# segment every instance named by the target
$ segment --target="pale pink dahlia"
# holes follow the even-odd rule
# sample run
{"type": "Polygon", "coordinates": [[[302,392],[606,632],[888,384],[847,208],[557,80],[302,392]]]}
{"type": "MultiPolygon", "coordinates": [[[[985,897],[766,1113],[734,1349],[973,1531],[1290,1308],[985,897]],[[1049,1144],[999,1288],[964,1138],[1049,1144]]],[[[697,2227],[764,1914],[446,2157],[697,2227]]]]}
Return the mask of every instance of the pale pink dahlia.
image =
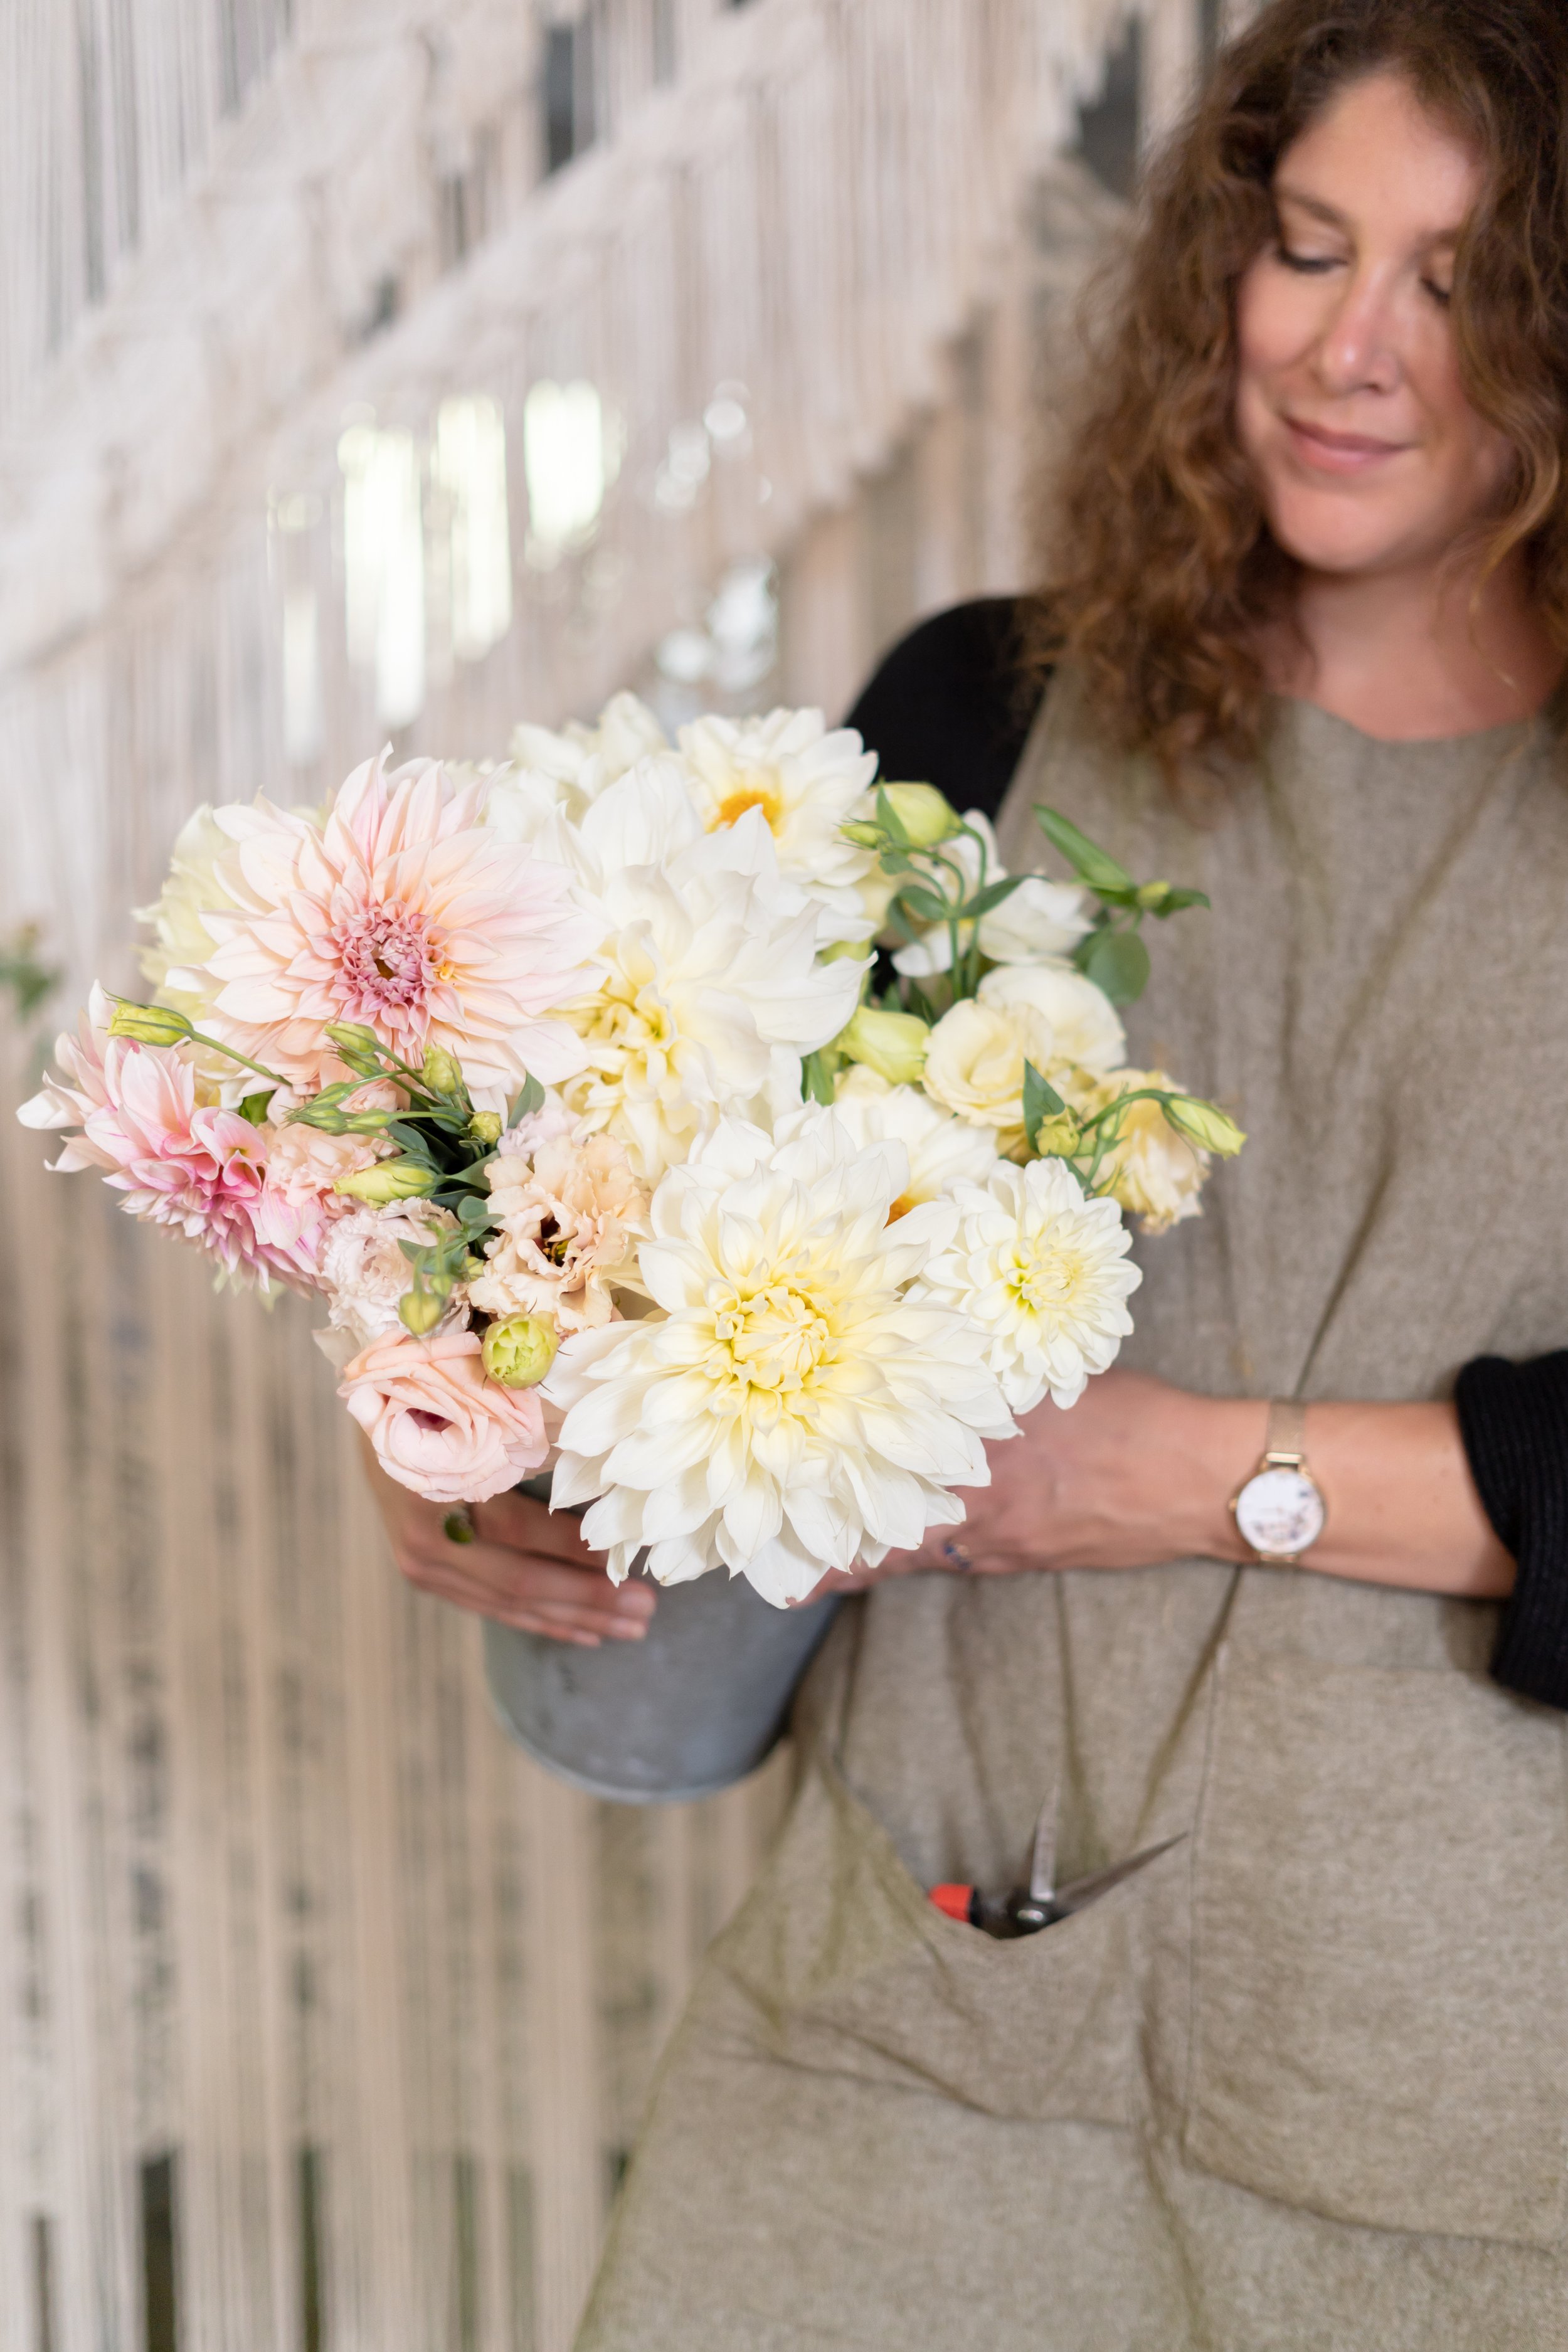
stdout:
{"type": "Polygon", "coordinates": [[[583,1051],[570,1028],[540,1016],[591,984],[583,961],[597,944],[595,921],[574,907],[564,870],[479,824],[485,781],[457,786],[439,765],[425,761],[388,772],[384,752],[350,775],[322,825],[258,800],[216,810],[216,820],[234,845],[214,868],[232,905],[203,910],[215,950],[192,973],[170,973],[170,987],[192,986],[213,1003],[210,1024],[222,1040],[309,1091],[337,1067],[323,1029],[331,1022],[363,1023],[413,1063],[430,1044],[455,1055],[473,1089],[509,1091],[527,1072],[551,1082],[582,1067],[583,1051]]]}
{"type": "Polygon", "coordinates": [[[149,1047],[107,1034],[111,1007],[96,986],[77,1038],[60,1037],[56,1054],[66,1076],[53,1078],[20,1111],[23,1123],[38,1128],[74,1129],[54,1167],[61,1171],[98,1167],[110,1185],[126,1194],[122,1206],[134,1216],[172,1227],[215,1256],[226,1276],[269,1288],[275,1279],[306,1291],[313,1286],[310,1254],[305,1245],[267,1238],[257,1229],[270,1136],[239,1115],[202,1099],[198,1073],[178,1049],[149,1047]]]}

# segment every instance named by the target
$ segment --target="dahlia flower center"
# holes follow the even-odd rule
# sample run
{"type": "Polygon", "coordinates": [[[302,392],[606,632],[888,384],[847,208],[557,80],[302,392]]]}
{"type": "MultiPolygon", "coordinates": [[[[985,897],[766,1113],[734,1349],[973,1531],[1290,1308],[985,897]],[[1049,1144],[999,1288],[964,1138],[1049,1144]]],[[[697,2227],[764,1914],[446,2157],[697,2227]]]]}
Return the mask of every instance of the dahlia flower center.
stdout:
{"type": "Polygon", "coordinates": [[[709,831],[732,827],[751,808],[760,808],[771,833],[777,834],[784,807],[775,772],[770,770],[746,770],[738,784],[719,804],[709,823],[709,831]]]}
{"type": "Polygon", "coordinates": [[[679,1032],[669,1007],[651,983],[636,984],[623,979],[618,991],[602,999],[588,1026],[587,1034],[595,1043],[632,1055],[667,1047],[675,1042],[679,1032]]]}
{"type": "Polygon", "coordinates": [[[784,1278],[747,1295],[731,1286],[722,1286],[712,1299],[714,1337],[720,1350],[728,1356],[731,1378],[744,1385],[781,1394],[798,1392],[822,1360],[833,1338],[830,1324],[818,1297],[784,1278]]]}
{"type": "Polygon", "coordinates": [[[1077,1253],[1046,1241],[1026,1254],[1021,1248],[1003,1278],[1019,1309],[1035,1314],[1058,1315],[1069,1308],[1084,1286],[1085,1266],[1077,1253]]]}
{"type": "Polygon", "coordinates": [[[339,997],[353,1017],[374,1019],[420,1013],[436,983],[448,976],[422,915],[406,906],[373,905],[336,925],[333,937],[339,959],[339,997]]]}

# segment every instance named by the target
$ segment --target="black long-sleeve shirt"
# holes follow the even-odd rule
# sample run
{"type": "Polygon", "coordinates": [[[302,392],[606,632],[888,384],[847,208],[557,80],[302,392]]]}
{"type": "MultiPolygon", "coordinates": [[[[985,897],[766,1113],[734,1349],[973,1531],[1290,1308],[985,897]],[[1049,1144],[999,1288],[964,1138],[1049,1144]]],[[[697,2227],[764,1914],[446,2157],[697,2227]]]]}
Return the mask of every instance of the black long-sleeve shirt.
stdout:
{"type": "MultiPolygon", "coordinates": [[[[1504,1606],[1490,1672],[1501,1685],[1529,1698],[1568,1710],[1568,1349],[1518,1365],[1489,1356],[1463,1367],[1455,1388],[1462,1438],[1482,1505],[1499,1538],[1517,1562],[1516,1586],[1504,1606]]],[[[887,654],[847,720],[879,752],[885,779],[931,782],[961,810],[976,808],[995,818],[1039,708],[1043,685],[1026,680],[1020,661],[1017,601],[992,597],[958,606],[918,625],[887,654]]]]}

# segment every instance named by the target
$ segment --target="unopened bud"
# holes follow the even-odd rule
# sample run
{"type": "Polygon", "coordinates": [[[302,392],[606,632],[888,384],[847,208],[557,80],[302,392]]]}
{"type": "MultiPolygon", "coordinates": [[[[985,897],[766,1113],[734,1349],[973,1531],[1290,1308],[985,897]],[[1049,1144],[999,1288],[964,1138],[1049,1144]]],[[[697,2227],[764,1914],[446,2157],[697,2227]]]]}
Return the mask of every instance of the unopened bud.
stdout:
{"type": "Polygon", "coordinates": [[[345,1059],[351,1056],[373,1061],[379,1066],[382,1047],[374,1031],[365,1024],[354,1023],[328,1024],[324,1034],[345,1059]]]}
{"type": "Polygon", "coordinates": [[[1070,1108],[1064,1108],[1060,1113],[1042,1119],[1035,1134],[1035,1150],[1039,1157],[1075,1157],[1082,1148],[1082,1133],[1079,1120],[1070,1108]]]}
{"type": "Polygon", "coordinates": [[[849,1060],[865,1065],[891,1084],[918,1084],[923,1070],[931,1034],[926,1024],[915,1015],[860,1006],[834,1042],[835,1049],[849,1060]]]}
{"type": "Polygon", "coordinates": [[[405,1328],[416,1339],[427,1336],[440,1320],[446,1303],[440,1297],[426,1289],[415,1287],[405,1293],[398,1304],[398,1316],[405,1328]]]}
{"type": "Polygon", "coordinates": [[[438,1046],[427,1046],[424,1053],[421,1074],[425,1085],[434,1093],[450,1096],[459,1092],[463,1083],[460,1066],[452,1054],[438,1046]]]}
{"type": "Polygon", "coordinates": [[[431,1195],[440,1181],[436,1170],[408,1158],[384,1160],[340,1180],[333,1188],[336,1193],[352,1196],[372,1206],[384,1206],[401,1200],[431,1195]]]}
{"type": "Polygon", "coordinates": [[[481,1341],[481,1356],[486,1371],[500,1383],[511,1389],[535,1386],[547,1374],[558,1350],[558,1339],[553,1326],[545,1319],[519,1313],[490,1324],[481,1341]]]}
{"type": "Polygon", "coordinates": [[[468,1122],[467,1132],[470,1138],[489,1148],[493,1147],[499,1140],[503,1130],[503,1122],[500,1115],[492,1112],[475,1112],[468,1122]]]}
{"type": "Polygon", "coordinates": [[[961,830],[962,821],[943,794],[933,785],[918,782],[895,782],[880,788],[905,832],[910,846],[921,850],[935,846],[961,830]]]}
{"type": "Polygon", "coordinates": [[[173,1047],[194,1035],[192,1024],[184,1014],[168,1007],[133,1003],[117,1001],[109,1026],[109,1034],[155,1047],[173,1047]]]}
{"type": "Polygon", "coordinates": [[[1223,1157],[1235,1156],[1242,1149],[1247,1136],[1236,1122],[1214,1103],[1186,1096],[1171,1096],[1163,1103],[1163,1114],[1168,1123],[1191,1144],[1223,1157]]]}

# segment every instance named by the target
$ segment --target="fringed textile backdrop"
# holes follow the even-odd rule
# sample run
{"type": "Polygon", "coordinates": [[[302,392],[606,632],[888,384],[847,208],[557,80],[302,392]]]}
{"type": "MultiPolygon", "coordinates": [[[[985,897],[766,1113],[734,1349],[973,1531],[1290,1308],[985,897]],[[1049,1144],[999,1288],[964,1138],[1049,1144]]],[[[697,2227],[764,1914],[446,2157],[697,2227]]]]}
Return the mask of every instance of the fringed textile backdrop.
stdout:
{"type": "MultiPolygon", "coordinates": [[[[129,906],[153,894],[177,823],[202,798],[311,799],[374,746],[499,753],[516,718],[560,719],[636,678],[672,718],[711,702],[846,701],[876,650],[921,610],[1023,578],[1027,419],[1065,344],[1065,299],[1113,205],[1068,147],[1116,156],[1118,92],[1166,121],[1220,12],[1198,0],[15,0],[0,26],[0,930],[32,920],[68,1006],[91,976],[132,982],[129,906]]],[[[547,1780],[508,1745],[487,1711],[474,1623],[403,1589],[388,1563],[303,1306],[215,1297],[195,1257],[126,1220],[93,1180],[47,1177],[37,1138],[0,1121],[0,2352],[565,2352],[655,2057],[706,1941],[744,1889],[783,1799],[784,1763],[717,1802],[647,1811],[601,1805],[547,1780]]],[[[15,1100],[35,1041],[11,1022],[3,1087],[15,1100]]]]}

